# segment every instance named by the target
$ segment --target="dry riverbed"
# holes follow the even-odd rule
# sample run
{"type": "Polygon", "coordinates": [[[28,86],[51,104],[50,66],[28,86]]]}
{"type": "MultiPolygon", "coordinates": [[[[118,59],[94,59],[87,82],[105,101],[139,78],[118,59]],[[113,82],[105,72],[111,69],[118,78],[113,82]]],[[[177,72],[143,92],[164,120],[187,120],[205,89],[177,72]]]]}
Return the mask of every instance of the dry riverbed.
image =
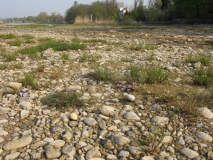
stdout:
{"type": "Polygon", "coordinates": [[[111,160],[150,160],[154,159],[163,160],[203,159],[201,160],[213,159],[213,115],[212,98],[213,94],[211,74],[209,76],[208,85],[196,85],[193,75],[196,70],[202,69],[206,70],[212,67],[213,49],[213,34],[211,26],[145,26],[137,27],[87,26],[73,26],[63,25],[59,26],[43,25],[28,25],[22,26],[0,25],[0,158],[5,160],[20,159],[33,159],[100,160],[104,159],[111,160]],[[152,73],[149,67],[153,66],[161,67],[162,71],[166,76],[157,81],[151,82],[152,78],[145,78],[152,73]],[[144,76],[141,70],[136,74],[136,79],[130,76],[131,66],[146,66],[148,71],[144,76]],[[64,94],[71,93],[80,96],[72,105],[65,107],[70,99],[63,99],[64,94]],[[97,76],[97,71],[112,79],[104,79],[97,76]],[[67,49],[57,49],[65,43],[70,44],[67,49]],[[45,48],[50,41],[53,47],[45,48]],[[31,49],[26,52],[22,51],[27,48],[31,49]],[[35,48],[39,51],[34,53],[35,48]]]}

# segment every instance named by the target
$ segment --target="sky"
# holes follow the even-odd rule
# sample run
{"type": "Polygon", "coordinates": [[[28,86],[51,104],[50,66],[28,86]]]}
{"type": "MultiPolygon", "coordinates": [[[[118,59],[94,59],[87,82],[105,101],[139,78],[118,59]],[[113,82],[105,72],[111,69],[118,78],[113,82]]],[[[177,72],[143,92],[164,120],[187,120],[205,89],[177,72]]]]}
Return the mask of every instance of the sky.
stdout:
{"type": "MultiPolygon", "coordinates": [[[[64,16],[67,9],[68,9],[72,6],[73,6],[75,0],[4,0],[0,0],[0,19],[8,18],[12,18],[17,17],[19,18],[31,16],[36,16],[41,12],[47,12],[49,16],[53,12],[59,13],[63,15],[64,16]]],[[[129,8],[133,6],[134,2],[134,0],[117,0],[117,2],[122,2],[129,8]]],[[[90,4],[93,2],[98,1],[96,0],[76,0],[78,3],[79,4],[90,4]]],[[[144,0],[145,4],[148,0],[144,0]]],[[[103,0],[99,0],[101,1],[103,0]]]]}

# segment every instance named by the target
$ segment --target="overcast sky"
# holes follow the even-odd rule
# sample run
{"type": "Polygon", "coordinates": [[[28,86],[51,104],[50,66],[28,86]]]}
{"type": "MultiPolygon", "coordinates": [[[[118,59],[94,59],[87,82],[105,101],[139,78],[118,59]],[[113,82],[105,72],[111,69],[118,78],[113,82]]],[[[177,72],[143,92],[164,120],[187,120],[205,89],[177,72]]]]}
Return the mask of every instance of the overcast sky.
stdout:
{"type": "MultiPolygon", "coordinates": [[[[19,17],[19,18],[31,16],[37,16],[39,13],[44,11],[51,15],[52,12],[60,13],[63,15],[65,14],[66,10],[73,6],[75,0],[0,0],[0,18],[8,18],[19,17]]],[[[132,7],[134,2],[134,0],[117,0],[118,2],[122,2],[128,7],[132,7]]],[[[98,1],[96,0],[77,0],[78,4],[90,4],[95,1],[98,1]]],[[[144,0],[145,4],[148,0],[144,0]]],[[[99,0],[101,1],[103,0],[99,0]]]]}

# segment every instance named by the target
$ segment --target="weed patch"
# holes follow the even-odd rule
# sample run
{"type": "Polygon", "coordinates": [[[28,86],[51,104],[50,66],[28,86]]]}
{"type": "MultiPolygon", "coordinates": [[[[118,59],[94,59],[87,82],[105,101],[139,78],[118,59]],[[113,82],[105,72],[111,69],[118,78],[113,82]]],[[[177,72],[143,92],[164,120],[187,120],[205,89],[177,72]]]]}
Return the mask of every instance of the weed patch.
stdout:
{"type": "Polygon", "coordinates": [[[98,81],[102,81],[106,82],[115,80],[117,76],[117,74],[106,68],[98,68],[95,72],[91,74],[92,77],[98,81]]]}
{"type": "Polygon", "coordinates": [[[211,57],[210,56],[202,55],[197,55],[193,56],[191,55],[187,55],[186,60],[187,63],[195,63],[200,62],[201,64],[205,66],[209,66],[212,62],[211,57]]]}
{"type": "Polygon", "coordinates": [[[65,52],[64,51],[61,55],[61,59],[66,60],[68,60],[69,56],[69,54],[65,52]]]}
{"type": "Polygon", "coordinates": [[[12,39],[17,38],[17,36],[11,33],[9,34],[4,34],[0,35],[0,38],[5,39],[12,39]]]}
{"type": "Polygon", "coordinates": [[[80,107],[84,105],[84,103],[80,98],[80,94],[75,92],[71,92],[61,91],[62,92],[52,94],[48,96],[41,99],[41,103],[45,105],[48,105],[50,107],[56,107],[56,108],[61,110],[62,108],[62,110],[69,107],[80,107]]]}
{"type": "Polygon", "coordinates": [[[7,53],[9,54],[4,53],[0,53],[0,57],[1,55],[3,57],[5,62],[8,62],[15,61],[17,57],[17,54],[13,53],[7,53]]]}
{"type": "Polygon", "coordinates": [[[29,86],[28,85],[32,87],[34,89],[38,89],[38,84],[37,79],[35,73],[25,73],[24,76],[24,78],[19,81],[25,86],[29,86]]]}
{"type": "Polygon", "coordinates": [[[193,81],[195,85],[201,85],[206,86],[208,87],[213,85],[213,68],[211,67],[206,69],[202,68],[198,69],[194,71],[193,76],[193,81]]]}
{"type": "Polygon", "coordinates": [[[26,39],[30,40],[28,39],[34,39],[35,37],[33,35],[25,34],[21,36],[25,39],[26,39]]]}
{"type": "Polygon", "coordinates": [[[21,46],[21,45],[23,42],[19,40],[14,40],[16,41],[12,41],[8,42],[9,45],[14,46],[21,46]]]}

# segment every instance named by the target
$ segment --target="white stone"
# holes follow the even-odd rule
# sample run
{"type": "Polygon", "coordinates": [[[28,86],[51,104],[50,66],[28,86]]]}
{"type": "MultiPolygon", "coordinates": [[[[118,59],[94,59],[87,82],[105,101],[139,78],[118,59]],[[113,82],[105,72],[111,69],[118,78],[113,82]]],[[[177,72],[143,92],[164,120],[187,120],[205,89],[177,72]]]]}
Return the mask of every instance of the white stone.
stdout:
{"type": "Polygon", "coordinates": [[[200,112],[201,116],[202,115],[206,118],[213,119],[213,113],[206,107],[202,107],[197,110],[200,112]]]}
{"type": "Polygon", "coordinates": [[[181,153],[182,154],[189,158],[190,159],[194,158],[199,156],[200,155],[196,152],[188,148],[184,148],[180,151],[181,153]]]}
{"type": "Polygon", "coordinates": [[[208,142],[212,142],[212,137],[209,135],[203,132],[197,132],[196,134],[198,138],[202,139],[204,141],[208,142]]]}
{"type": "Polygon", "coordinates": [[[3,120],[0,120],[0,124],[3,124],[8,122],[9,121],[5,119],[1,119],[3,120]]]}
{"type": "Polygon", "coordinates": [[[8,132],[4,130],[0,130],[0,136],[5,136],[9,133],[8,132]]]}
{"type": "Polygon", "coordinates": [[[113,116],[115,111],[115,108],[113,107],[104,105],[103,107],[102,105],[101,112],[102,114],[106,116],[113,116]]]}
{"type": "Polygon", "coordinates": [[[29,111],[27,110],[22,110],[20,114],[21,119],[23,119],[29,116],[29,111]]]}
{"type": "Polygon", "coordinates": [[[24,101],[20,103],[21,107],[25,110],[29,110],[32,109],[32,104],[30,102],[24,101]]]}
{"type": "Polygon", "coordinates": [[[54,146],[55,148],[59,148],[65,145],[65,141],[63,140],[56,140],[52,142],[50,142],[50,145],[54,146]]]}
{"type": "Polygon", "coordinates": [[[171,143],[173,140],[174,139],[170,136],[164,136],[163,141],[162,139],[162,143],[171,143]]]}
{"type": "Polygon", "coordinates": [[[13,160],[17,158],[20,154],[20,152],[15,152],[13,153],[12,153],[8,155],[3,159],[5,160],[13,160]]]}
{"type": "Polygon", "coordinates": [[[22,83],[14,82],[10,82],[9,81],[8,86],[15,89],[20,89],[22,87],[22,83]]]}
{"type": "Polygon", "coordinates": [[[13,140],[9,142],[3,146],[4,150],[12,150],[24,147],[28,145],[32,142],[32,137],[29,135],[25,136],[22,136],[21,138],[17,140],[13,140]]]}
{"type": "Polygon", "coordinates": [[[68,91],[72,91],[81,90],[81,86],[77,85],[72,85],[67,88],[68,91]]]}
{"type": "Polygon", "coordinates": [[[152,156],[146,156],[144,157],[143,157],[139,160],[154,160],[154,157],[152,156]]]}
{"type": "Polygon", "coordinates": [[[135,96],[130,94],[126,94],[128,95],[125,95],[125,99],[132,102],[135,101],[135,96]]]}

